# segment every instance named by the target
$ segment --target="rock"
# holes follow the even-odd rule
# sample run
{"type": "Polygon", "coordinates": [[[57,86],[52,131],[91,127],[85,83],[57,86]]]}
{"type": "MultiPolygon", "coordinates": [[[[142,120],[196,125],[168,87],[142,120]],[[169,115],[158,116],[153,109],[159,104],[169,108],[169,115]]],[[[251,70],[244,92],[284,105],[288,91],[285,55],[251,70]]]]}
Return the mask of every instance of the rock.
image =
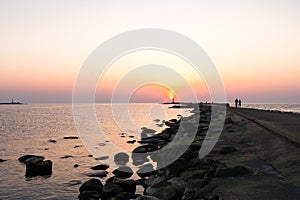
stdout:
{"type": "Polygon", "coordinates": [[[208,200],[219,200],[219,197],[216,195],[212,195],[208,197],[208,200]]]}
{"type": "Polygon", "coordinates": [[[195,153],[190,149],[187,149],[183,154],[182,156],[181,154],[181,158],[183,158],[187,160],[189,160],[193,158],[197,157],[195,153]]]}
{"type": "Polygon", "coordinates": [[[117,194],[111,198],[108,199],[110,200],[130,200],[132,196],[132,194],[128,192],[121,192],[117,194]]]}
{"type": "Polygon", "coordinates": [[[78,197],[79,200],[99,200],[101,196],[98,192],[90,190],[91,191],[84,191],[79,194],[78,197]]]}
{"type": "Polygon", "coordinates": [[[184,192],[187,184],[186,183],[186,182],[177,177],[174,177],[170,179],[166,181],[166,182],[171,184],[175,189],[177,194],[178,194],[182,195],[184,192]]]}
{"type": "Polygon", "coordinates": [[[230,145],[222,147],[221,148],[219,152],[221,154],[226,154],[231,153],[236,151],[238,150],[234,147],[230,145]]]}
{"type": "Polygon", "coordinates": [[[96,160],[105,160],[109,158],[109,156],[102,156],[100,157],[94,159],[96,160]]]}
{"type": "Polygon", "coordinates": [[[180,172],[187,169],[188,165],[188,163],[184,158],[180,158],[176,160],[168,166],[166,167],[169,169],[170,173],[177,175],[180,172]]]}
{"type": "Polygon", "coordinates": [[[179,176],[182,180],[187,181],[194,179],[200,179],[198,178],[203,179],[208,172],[206,171],[208,170],[198,169],[194,169],[190,170],[182,171],[179,176]]]}
{"type": "Polygon", "coordinates": [[[26,165],[30,164],[34,164],[42,161],[45,159],[42,157],[32,157],[27,159],[26,158],[25,163],[26,165]]]}
{"type": "Polygon", "coordinates": [[[128,137],[133,138],[136,136],[131,135],[128,137]]]}
{"type": "Polygon", "coordinates": [[[104,171],[106,170],[101,170],[99,171],[98,171],[94,173],[91,173],[85,174],[89,177],[102,177],[100,178],[105,177],[106,177],[108,172],[104,171]]]}
{"type": "Polygon", "coordinates": [[[136,174],[142,178],[148,177],[154,174],[155,172],[155,171],[152,164],[148,164],[141,166],[140,169],[138,169],[136,173],[138,173],[136,174]]]}
{"type": "Polygon", "coordinates": [[[59,158],[64,159],[74,157],[71,155],[66,155],[59,158]]]}
{"type": "Polygon", "coordinates": [[[99,164],[101,165],[97,165],[93,167],[91,167],[91,169],[96,170],[105,170],[109,168],[109,165],[107,164],[99,164]]]}
{"type": "Polygon", "coordinates": [[[136,182],[134,180],[130,179],[125,180],[121,178],[115,177],[115,180],[114,178],[113,183],[121,186],[124,190],[125,191],[130,193],[131,195],[131,196],[135,194],[136,190],[136,182]]]}
{"type": "Polygon", "coordinates": [[[243,176],[251,174],[251,171],[247,168],[243,166],[234,166],[236,167],[228,168],[223,168],[219,169],[219,170],[216,174],[215,176],[218,177],[230,177],[243,176]]]}
{"type": "Polygon", "coordinates": [[[152,185],[154,186],[150,186],[143,192],[147,195],[154,196],[161,200],[168,200],[173,199],[176,195],[176,189],[169,183],[160,183],[162,184],[152,185]]]}
{"type": "Polygon", "coordinates": [[[79,166],[80,165],[76,164],[72,167],[76,168],[79,167],[79,166]]]}
{"type": "Polygon", "coordinates": [[[0,163],[3,162],[7,161],[8,160],[0,159],[0,163]]]}
{"type": "Polygon", "coordinates": [[[132,154],[132,156],[133,164],[136,166],[144,164],[144,163],[149,161],[148,156],[149,155],[145,153],[139,154],[140,153],[136,153],[132,154]]]}
{"type": "Polygon", "coordinates": [[[66,136],[62,139],[78,139],[80,137],[76,136],[66,136]]]}
{"type": "Polygon", "coordinates": [[[30,158],[37,157],[35,158],[40,158],[44,160],[46,158],[42,156],[30,155],[24,155],[26,156],[19,157],[18,160],[19,162],[24,163],[25,163],[26,160],[30,158]]]}
{"type": "Polygon", "coordinates": [[[158,147],[155,145],[153,144],[150,144],[141,146],[135,148],[132,153],[143,153],[152,152],[158,150],[158,147]]]}
{"type": "Polygon", "coordinates": [[[144,195],[145,196],[141,196],[136,199],[137,200],[160,200],[158,198],[154,196],[144,195]]]}
{"type": "Polygon", "coordinates": [[[78,148],[83,146],[82,145],[75,145],[74,148],[78,148]]]}
{"type": "Polygon", "coordinates": [[[125,190],[122,187],[116,184],[110,183],[106,183],[103,188],[103,197],[100,199],[107,199],[114,196],[119,193],[123,192],[125,190]]]}
{"type": "Polygon", "coordinates": [[[118,153],[114,156],[114,162],[118,165],[124,165],[129,161],[129,157],[126,153],[122,152],[118,153]]]}
{"type": "Polygon", "coordinates": [[[57,141],[53,139],[49,139],[51,140],[48,140],[48,142],[52,143],[56,143],[57,141]]]}
{"type": "Polygon", "coordinates": [[[86,191],[93,191],[95,192],[101,196],[103,192],[103,185],[100,181],[100,180],[93,178],[89,180],[82,184],[79,189],[80,193],[82,193],[86,191]]]}
{"type": "Polygon", "coordinates": [[[112,172],[113,174],[122,178],[128,178],[132,176],[133,174],[133,172],[131,168],[127,166],[123,166],[119,167],[118,169],[116,169],[112,172]]]}
{"type": "Polygon", "coordinates": [[[126,142],[129,144],[133,144],[137,141],[135,140],[131,140],[126,142]]]}
{"type": "MultiPolygon", "coordinates": [[[[26,172],[25,176],[28,177],[40,176],[44,176],[51,175],[52,173],[52,161],[48,160],[44,161],[40,160],[41,161],[36,162],[36,160],[33,162],[28,162],[26,165],[26,172]]],[[[33,158],[32,159],[33,161],[33,158]]]]}

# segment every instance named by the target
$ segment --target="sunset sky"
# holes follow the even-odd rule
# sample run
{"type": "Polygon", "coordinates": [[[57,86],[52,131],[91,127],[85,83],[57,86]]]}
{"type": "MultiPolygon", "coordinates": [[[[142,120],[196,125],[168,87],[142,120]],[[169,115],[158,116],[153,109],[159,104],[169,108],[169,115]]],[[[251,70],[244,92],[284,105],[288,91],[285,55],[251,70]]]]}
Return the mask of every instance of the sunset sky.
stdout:
{"type": "MultiPolygon", "coordinates": [[[[76,0],[64,1],[55,0],[31,1],[0,0],[0,103],[13,99],[30,103],[56,103],[72,102],[72,94],[74,82],[82,65],[93,50],[106,40],[121,33],[135,29],[146,28],[158,28],[171,30],[187,36],[203,48],[214,63],[222,78],[228,102],[232,102],[235,97],[239,97],[245,102],[277,102],[300,103],[300,0],[251,0],[247,1],[233,0],[194,0],[176,1],[116,0],[80,1],[76,0]]],[[[117,88],[119,98],[126,100],[125,93],[132,92],[132,102],[148,102],[165,101],[169,99],[168,92],[173,91],[178,99],[184,101],[189,101],[192,94],[187,90],[188,85],[195,90],[198,98],[203,101],[210,100],[208,90],[204,79],[195,73],[190,65],[181,59],[165,52],[143,51],[129,54],[114,62],[100,81],[97,88],[96,101],[105,102],[109,101],[113,90],[117,88]],[[143,71],[132,71],[132,75],[124,76],[135,66],[158,64],[169,67],[157,74],[166,76],[166,79],[174,80],[173,84],[166,87],[160,84],[136,85],[147,73],[143,71]],[[178,75],[187,81],[185,85],[181,80],[178,75]],[[127,91],[131,87],[136,90],[127,91]]]]}

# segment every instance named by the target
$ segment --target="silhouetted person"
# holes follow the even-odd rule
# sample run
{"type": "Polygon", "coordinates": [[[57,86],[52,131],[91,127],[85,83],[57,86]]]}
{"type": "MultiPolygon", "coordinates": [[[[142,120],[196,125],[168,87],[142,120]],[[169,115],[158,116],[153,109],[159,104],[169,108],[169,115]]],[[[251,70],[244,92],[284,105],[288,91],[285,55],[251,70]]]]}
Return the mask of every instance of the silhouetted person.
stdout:
{"type": "Polygon", "coordinates": [[[238,101],[239,108],[240,107],[241,107],[242,102],[240,98],[238,101]]]}
{"type": "Polygon", "coordinates": [[[235,100],[235,107],[237,108],[239,101],[237,97],[235,100]]]}

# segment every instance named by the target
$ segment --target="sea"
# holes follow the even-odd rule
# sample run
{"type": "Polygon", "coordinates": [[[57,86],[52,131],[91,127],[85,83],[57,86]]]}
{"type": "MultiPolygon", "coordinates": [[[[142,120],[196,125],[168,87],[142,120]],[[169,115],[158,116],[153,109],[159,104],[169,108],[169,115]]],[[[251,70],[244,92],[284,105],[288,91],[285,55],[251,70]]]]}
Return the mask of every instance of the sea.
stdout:
{"type": "MultiPolygon", "coordinates": [[[[40,199],[77,199],[79,192],[79,188],[82,183],[90,179],[89,174],[95,172],[89,168],[102,163],[110,164],[107,178],[102,178],[103,185],[106,179],[112,176],[112,170],[118,167],[115,163],[107,163],[109,159],[105,158],[113,158],[117,152],[111,152],[106,150],[106,146],[116,145],[120,150],[120,152],[129,152],[139,144],[128,144],[127,141],[132,140],[139,140],[141,136],[140,134],[144,129],[153,134],[162,131],[165,127],[163,120],[178,119],[178,115],[187,116],[191,115],[191,109],[168,109],[169,105],[159,104],[154,104],[139,103],[135,104],[95,104],[95,114],[101,133],[98,137],[105,137],[104,142],[99,144],[96,152],[104,157],[100,158],[91,155],[90,149],[86,147],[84,138],[96,137],[93,135],[83,135],[77,131],[76,125],[73,114],[72,104],[38,104],[16,105],[0,105],[0,159],[8,160],[0,163],[0,199],[18,199],[27,200],[31,199],[35,200],[40,199]],[[26,166],[18,161],[18,158],[28,154],[44,156],[46,160],[51,160],[53,163],[53,171],[51,177],[25,177],[26,166]],[[65,136],[79,136],[79,139],[64,139],[65,136]],[[78,168],[73,166],[78,164],[78,168]]],[[[90,105],[81,104],[80,106],[83,110],[90,105]]],[[[137,188],[138,192],[142,193],[142,188],[137,188]]]]}
{"type": "MultiPolygon", "coordinates": [[[[111,152],[104,149],[108,146],[114,145],[125,152],[129,152],[139,144],[128,144],[127,141],[140,139],[142,130],[148,130],[148,132],[154,134],[161,131],[165,128],[164,120],[177,119],[178,115],[185,116],[191,115],[191,109],[168,109],[169,105],[148,103],[135,103],[130,104],[96,104],[94,111],[101,134],[99,137],[105,137],[104,142],[98,144],[97,149],[98,153],[104,157],[95,157],[86,145],[86,138],[93,137],[88,134],[84,135],[78,132],[77,126],[79,122],[74,122],[73,109],[72,104],[38,104],[16,105],[0,105],[0,137],[1,141],[0,150],[0,159],[7,160],[0,163],[0,199],[31,199],[35,200],[40,199],[77,199],[80,185],[91,177],[87,176],[94,171],[89,168],[102,163],[107,163],[110,158],[114,157],[116,152],[111,152]],[[53,162],[53,171],[51,176],[47,177],[25,177],[26,166],[18,161],[19,157],[28,154],[40,155],[53,162]],[[65,136],[79,136],[79,139],[64,139],[65,136]],[[78,168],[73,166],[78,164],[78,168]]],[[[243,104],[242,107],[300,113],[300,104],[243,104]]],[[[110,166],[107,177],[101,179],[103,184],[107,178],[112,176],[112,170],[119,166],[113,163],[108,163],[110,166]]],[[[82,111],[89,105],[81,104],[82,111]]],[[[142,193],[142,188],[137,188],[138,192],[142,193]]]]}

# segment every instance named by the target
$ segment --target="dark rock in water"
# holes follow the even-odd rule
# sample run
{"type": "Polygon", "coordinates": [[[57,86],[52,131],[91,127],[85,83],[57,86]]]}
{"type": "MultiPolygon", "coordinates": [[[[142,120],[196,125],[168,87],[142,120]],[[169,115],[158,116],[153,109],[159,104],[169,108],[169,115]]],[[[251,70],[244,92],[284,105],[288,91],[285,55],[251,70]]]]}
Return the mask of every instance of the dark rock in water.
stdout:
{"type": "Polygon", "coordinates": [[[114,156],[114,162],[118,165],[124,165],[129,161],[129,157],[126,153],[122,152],[118,153],[114,156]]]}
{"type": "Polygon", "coordinates": [[[133,172],[131,168],[127,166],[123,166],[119,167],[118,169],[116,169],[112,172],[113,174],[122,178],[128,178],[132,176],[133,174],[133,172]]]}
{"type": "Polygon", "coordinates": [[[80,165],[76,164],[72,167],[76,168],[79,167],[79,166],[80,165]]]}
{"type": "Polygon", "coordinates": [[[7,161],[8,160],[0,159],[0,163],[3,162],[7,161]]]}
{"type": "Polygon", "coordinates": [[[27,159],[26,158],[25,163],[26,165],[30,164],[34,164],[42,161],[45,159],[42,157],[32,157],[27,159]]]}
{"type": "Polygon", "coordinates": [[[89,154],[88,157],[93,157],[93,155],[89,154]]]}
{"type": "Polygon", "coordinates": [[[113,199],[120,200],[128,200],[133,199],[130,197],[134,196],[130,193],[128,192],[123,192],[116,194],[113,198],[113,199]]]}
{"type": "Polygon", "coordinates": [[[48,142],[52,143],[56,143],[57,141],[53,139],[49,139],[51,140],[48,140],[48,142]]]}
{"type": "Polygon", "coordinates": [[[169,200],[174,199],[174,198],[176,195],[176,189],[169,183],[160,183],[162,184],[152,185],[154,186],[150,186],[143,192],[147,195],[154,196],[161,200],[169,200]]]}
{"type": "Polygon", "coordinates": [[[221,147],[221,148],[219,152],[221,154],[226,154],[231,153],[236,151],[238,150],[234,147],[230,145],[231,146],[227,146],[221,147]]]}
{"type": "Polygon", "coordinates": [[[211,195],[213,196],[209,196],[208,199],[209,200],[219,200],[219,196],[215,195],[211,195]]]}
{"type": "Polygon", "coordinates": [[[135,181],[131,179],[127,179],[125,180],[121,178],[117,177],[116,176],[113,180],[113,183],[121,186],[124,190],[125,191],[130,193],[131,195],[131,196],[135,194],[136,190],[136,183],[135,181]]]}
{"type": "Polygon", "coordinates": [[[87,176],[90,177],[102,177],[100,178],[105,177],[106,177],[108,172],[104,171],[106,170],[101,170],[99,171],[98,171],[94,173],[88,173],[87,176]]]}
{"type": "Polygon", "coordinates": [[[152,164],[148,164],[141,166],[139,170],[137,170],[137,175],[141,177],[142,178],[148,177],[152,175],[156,172],[154,169],[152,164]]]}
{"type": "Polygon", "coordinates": [[[101,196],[98,192],[91,190],[89,191],[84,191],[79,194],[78,197],[79,200],[99,200],[101,196]]]}
{"type": "Polygon", "coordinates": [[[108,183],[104,185],[103,190],[103,195],[101,199],[107,199],[114,196],[119,193],[124,192],[124,189],[119,185],[111,183],[108,183]]]}
{"type": "Polygon", "coordinates": [[[40,176],[44,176],[51,175],[52,173],[52,161],[48,160],[44,161],[40,160],[35,160],[33,163],[34,158],[31,158],[31,162],[28,162],[28,158],[26,161],[26,172],[25,176],[28,177],[40,176]]]}
{"type": "Polygon", "coordinates": [[[232,177],[243,176],[251,174],[251,171],[247,168],[243,166],[234,166],[236,167],[228,168],[222,168],[216,173],[216,177],[232,177]]]}
{"type": "Polygon", "coordinates": [[[133,138],[136,136],[131,135],[128,137],[133,138]]]}
{"type": "Polygon", "coordinates": [[[82,193],[86,191],[93,191],[95,192],[101,196],[103,192],[103,185],[100,181],[100,180],[93,178],[89,180],[82,184],[79,189],[80,193],[82,193]]]}
{"type": "Polygon", "coordinates": [[[93,167],[91,167],[91,169],[96,170],[105,170],[109,168],[109,165],[107,164],[99,164],[101,165],[97,165],[93,167]]]}
{"type": "Polygon", "coordinates": [[[133,165],[134,164],[136,166],[144,164],[144,163],[149,161],[148,156],[147,154],[143,153],[142,154],[138,153],[136,153],[132,154],[133,165]]]}
{"type": "Polygon", "coordinates": [[[137,141],[135,140],[131,140],[126,142],[129,144],[133,144],[137,141]]]}
{"type": "Polygon", "coordinates": [[[76,136],[66,136],[62,139],[78,139],[80,137],[76,136]]]}
{"type": "Polygon", "coordinates": [[[19,162],[24,163],[25,163],[25,162],[27,159],[35,157],[36,158],[40,158],[44,160],[46,158],[42,156],[30,155],[24,155],[26,156],[19,157],[18,160],[19,162]]]}
{"type": "Polygon", "coordinates": [[[75,145],[74,148],[78,148],[83,146],[82,145],[75,145]]]}
{"type": "Polygon", "coordinates": [[[109,156],[102,156],[100,157],[94,159],[96,160],[105,160],[109,158],[109,156]]]}
{"type": "Polygon", "coordinates": [[[160,200],[158,198],[154,196],[144,195],[142,196],[141,196],[135,199],[138,200],[160,200]]]}
{"type": "Polygon", "coordinates": [[[74,157],[71,155],[67,155],[60,157],[60,158],[64,159],[74,157]]]}
{"type": "Polygon", "coordinates": [[[133,153],[143,153],[152,152],[158,150],[158,147],[156,145],[152,144],[147,144],[149,145],[145,145],[137,147],[133,150],[133,153]]]}
{"type": "Polygon", "coordinates": [[[184,192],[187,184],[186,183],[186,182],[181,179],[177,177],[174,177],[172,178],[168,180],[167,179],[167,183],[170,183],[175,189],[177,194],[178,194],[182,195],[184,192]]]}
{"type": "Polygon", "coordinates": [[[49,150],[49,148],[45,148],[44,150],[49,150]]]}

